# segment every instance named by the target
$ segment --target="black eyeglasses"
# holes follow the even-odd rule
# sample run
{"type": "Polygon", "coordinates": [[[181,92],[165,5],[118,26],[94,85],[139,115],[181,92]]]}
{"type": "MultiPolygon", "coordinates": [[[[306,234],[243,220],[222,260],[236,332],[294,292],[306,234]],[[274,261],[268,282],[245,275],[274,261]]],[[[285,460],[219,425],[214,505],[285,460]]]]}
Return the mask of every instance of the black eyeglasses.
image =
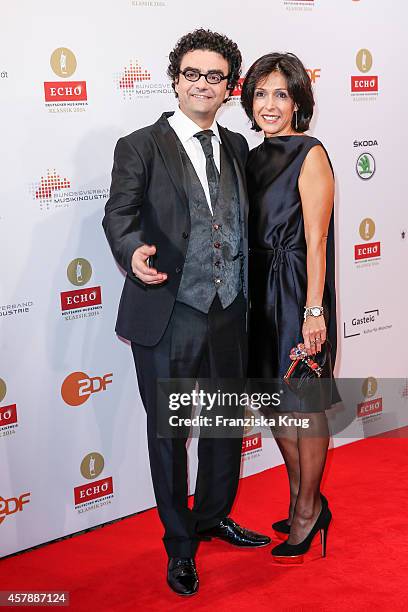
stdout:
{"type": "Polygon", "coordinates": [[[217,72],[210,72],[206,74],[201,73],[197,70],[193,69],[186,69],[180,72],[188,81],[195,82],[199,80],[203,76],[207,82],[207,83],[212,84],[218,84],[222,81],[229,78],[230,75],[224,76],[217,72]]]}

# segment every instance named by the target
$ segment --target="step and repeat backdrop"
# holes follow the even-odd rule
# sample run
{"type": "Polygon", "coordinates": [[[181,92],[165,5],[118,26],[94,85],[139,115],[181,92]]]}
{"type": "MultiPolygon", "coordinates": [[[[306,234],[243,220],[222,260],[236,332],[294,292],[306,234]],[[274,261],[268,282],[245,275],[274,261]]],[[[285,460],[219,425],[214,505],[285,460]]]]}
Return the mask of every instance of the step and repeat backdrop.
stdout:
{"type": "MultiPolygon", "coordinates": [[[[408,53],[404,28],[407,3],[363,0],[266,0],[193,3],[180,0],[72,0],[68,4],[44,0],[36,2],[1,3],[0,70],[2,175],[0,186],[0,557],[155,506],[146,447],[145,420],[129,345],[115,335],[114,326],[123,277],[111,255],[101,227],[104,205],[108,196],[114,146],[119,137],[151,123],[176,103],[166,72],[169,52],[182,34],[201,26],[225,33],[239,44],[244,60],[243,73],[257,57],[271,51],[293,51],[304,61],[315,90],[316,106],[311,133],[324,142],[336,171],[336,223],[339,351],[336,372],[339,377],[363,380],[351,432],[346,429],[332,443],[337,445],[407,425],[408,389],[406,378],[408,223],[406,200],[408,177],[405,162],[407,85],[403,66],[408,53]],[[398,379],[394,385],[384,384],[390,377],[398,379]]],[[[245,432],[241,475],[247,476],[281,463],[281,457],[267,430],[253,429],[245,432]]],[[[239,85],[219,115],[219,123],[244,134],[252,148],[262,137],[251,131],[241,107],[239,85]]],[[[194,490],[196,440],[189,445],[192,490],[194,490]]]]}

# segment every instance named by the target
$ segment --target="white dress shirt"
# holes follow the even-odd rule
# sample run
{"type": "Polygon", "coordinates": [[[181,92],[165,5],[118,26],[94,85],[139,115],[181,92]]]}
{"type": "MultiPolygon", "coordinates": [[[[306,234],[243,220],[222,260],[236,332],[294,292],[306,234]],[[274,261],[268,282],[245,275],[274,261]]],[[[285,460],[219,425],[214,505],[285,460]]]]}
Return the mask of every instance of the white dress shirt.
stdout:
{"type": "MultiPolygon", "coordinates": [[[[181,142],[193,166],[202,185],[211,214],[213,214],[207,177],[206,172],[206,160],[205,155],[199,140],[193,135],[204,130],[188,117],[178,107],[174,114],[168,118],[169,124],[174,130],[181,142]]],[[[217,168],[220,173],[220,146],[221,142],[216,121],[214,121],[210,128],[213,132],[212,141],[214,160],[217,168]]]]}

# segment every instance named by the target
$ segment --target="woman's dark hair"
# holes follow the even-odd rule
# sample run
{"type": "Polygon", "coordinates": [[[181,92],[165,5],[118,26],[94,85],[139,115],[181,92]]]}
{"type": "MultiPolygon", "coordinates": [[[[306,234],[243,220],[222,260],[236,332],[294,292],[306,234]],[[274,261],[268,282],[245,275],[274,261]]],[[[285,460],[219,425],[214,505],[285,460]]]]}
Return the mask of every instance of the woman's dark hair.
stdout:
{"type": "Polygon", "coordinates": [[[256,131],[262,131],[254,119],[253,112],[253,102],[255,89],[259,84],[273,72],[277,71],[283,74],[287,81],[287,92],[298,108],[297,115],[297,129],[295,122],[295,115],[292,119],[292,128],[298,132],[303,132],[309,129],[309,125],[313,114],[314,99],[310,79],[302,63],[298,57],[291,53],[269,53],[256,60],[249,69],[242,85],[241,100],[242,105],[247,115],[252,123],[252,128],[256,131]]]}
{"type": "MultiPolygon", "coordinates": [[[[181,63],[183,56],[190,51],[199,50],[208,50],[218,53],[228,61],[229,69],[229,76],[227,88],[231,91],[235,88],[241,73],[241,69],[242,57],[237,45],[231,40],[224,35],[201,28],[185,35],[179,40],[174,48],[169,55],[169,65],[167,71],[168,75],[172,81],[173,90],[175,91],[175,84],[179,76],[181,63]]],[[[177,91],[175,94],[178,97],[177,91]]]]}

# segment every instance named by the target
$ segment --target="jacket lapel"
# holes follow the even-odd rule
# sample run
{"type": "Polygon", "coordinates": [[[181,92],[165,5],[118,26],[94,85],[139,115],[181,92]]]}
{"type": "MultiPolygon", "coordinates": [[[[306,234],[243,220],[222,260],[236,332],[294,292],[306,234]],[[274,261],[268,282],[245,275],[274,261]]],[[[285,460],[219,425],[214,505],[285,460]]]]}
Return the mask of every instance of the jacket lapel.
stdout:
{"type": "Polygon", "coordinates": [[[244,164],[239,152],[235,150],[227,130],[219,125],[219,131],[222,143],[225,147],[233,162],[235,171],[237,178],[241,216],[244,226],[244,236],[247,237],[248,207],[248,200],[246,184],[246,178],[244,164]]]}
{"type": "Polygon", "coordinates": [[[163,114],[153,127],[152,133],[167,171],[174,185],[182,200],[186,205],[188,204],[187,195],[184,187],[185,183],[183,166],[174,132],[166,119],[174,113],[171,112],[163,114]]]}

